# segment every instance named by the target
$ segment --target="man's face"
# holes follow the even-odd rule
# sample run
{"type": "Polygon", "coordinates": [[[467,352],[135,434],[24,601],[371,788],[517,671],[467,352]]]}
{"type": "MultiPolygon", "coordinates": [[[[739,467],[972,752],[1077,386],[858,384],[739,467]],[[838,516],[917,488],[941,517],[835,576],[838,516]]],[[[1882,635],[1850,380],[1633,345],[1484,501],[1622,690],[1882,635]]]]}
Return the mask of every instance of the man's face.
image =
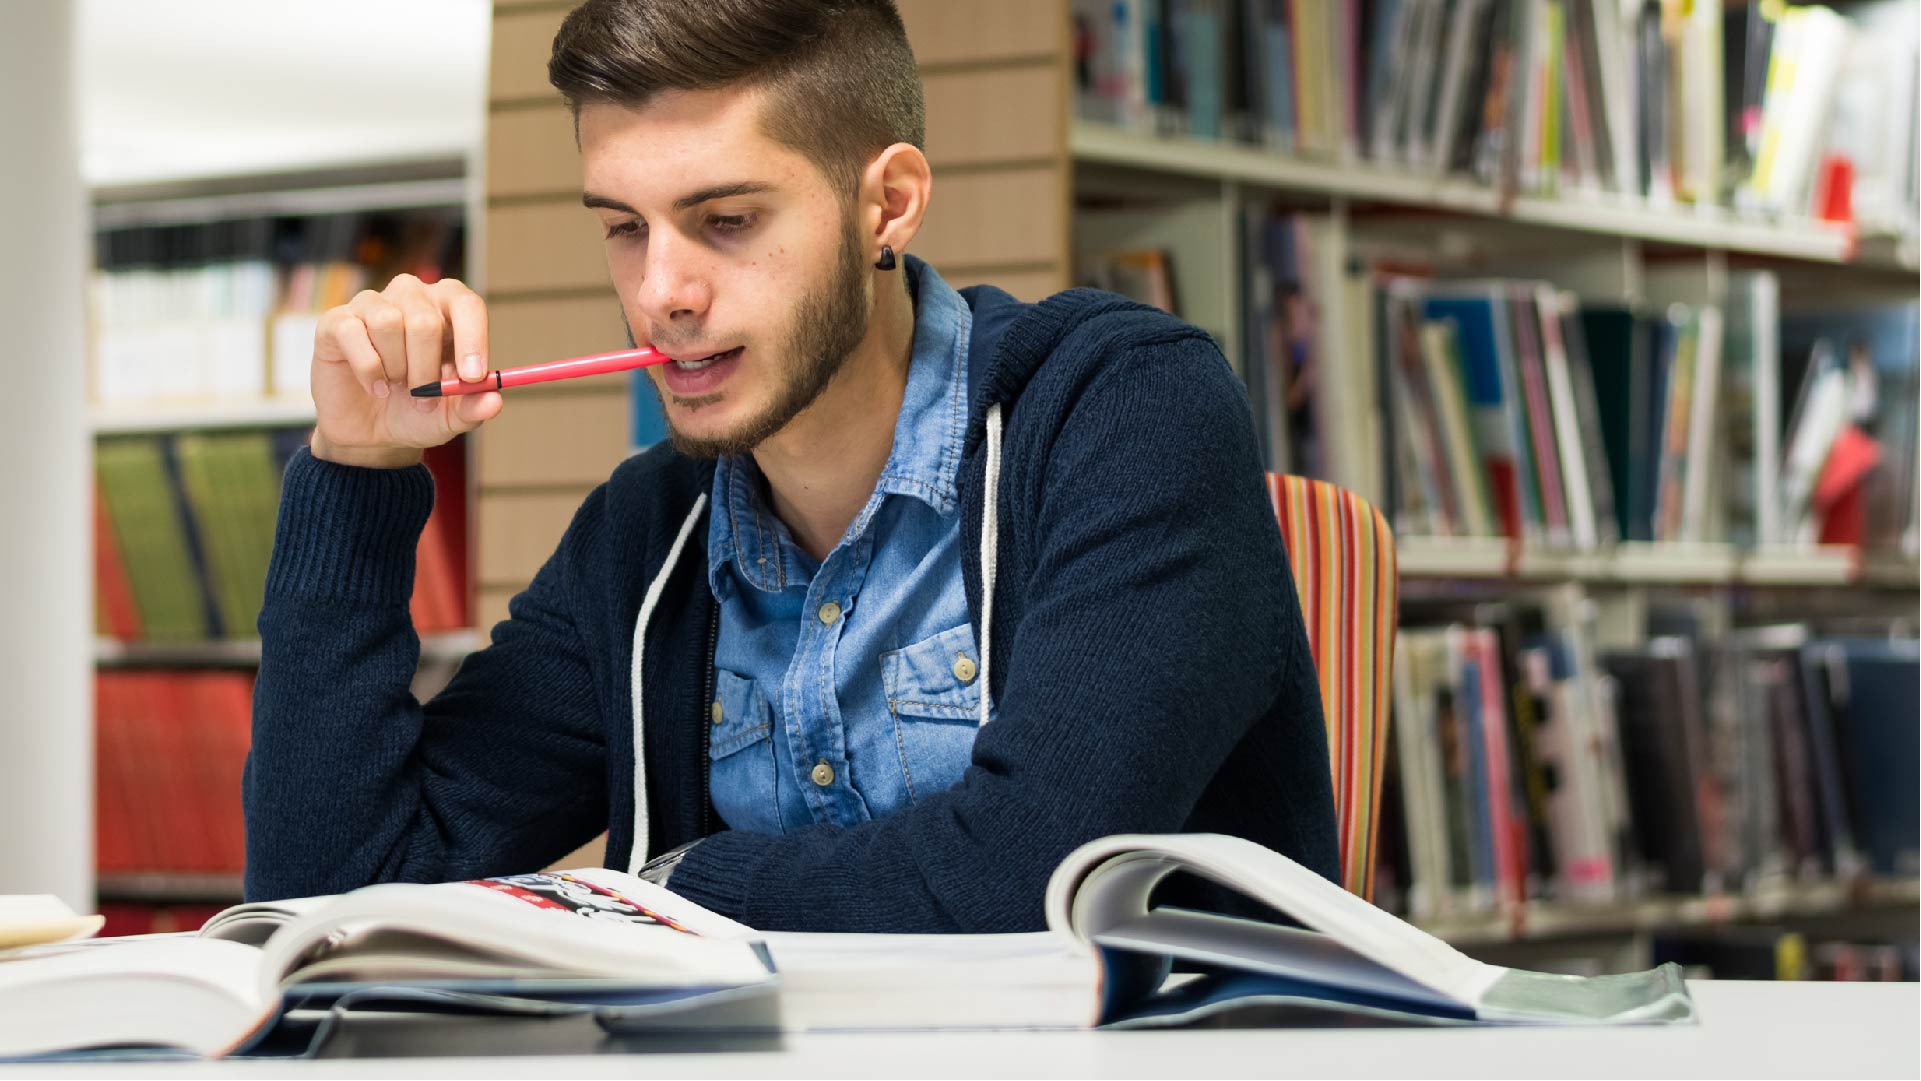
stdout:
{"type": "Polygon", "coordinates": [[[743,453],[773,435],[818,398],[867,329],[871,285],[847,193],[835,191],[810,160],[764,135],[758,122],[763,96],[750,90],[665,91],[642,109],[592,104],[581,109],[579,128],[586,202],[601,219],[611,276],[635,339],[677,359],[646,370],[660,396],[673,441],[686,454],[743,453]]]}

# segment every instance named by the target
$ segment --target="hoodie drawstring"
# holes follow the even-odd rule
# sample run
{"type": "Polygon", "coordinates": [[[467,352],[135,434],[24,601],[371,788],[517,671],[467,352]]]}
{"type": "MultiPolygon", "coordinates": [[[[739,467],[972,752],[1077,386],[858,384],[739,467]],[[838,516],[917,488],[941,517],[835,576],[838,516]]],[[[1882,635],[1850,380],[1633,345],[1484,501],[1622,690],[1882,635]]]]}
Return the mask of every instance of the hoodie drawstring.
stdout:
{"type": "Polygon", "coordinates": [[[687,542],[707,503],[707,492],[699,494],[668,553],[665,563],[649,585],[635,625],[630,676],[632,699],[634,764],[632,785],[634,796],[633,829],[629,873],[638,874],[647,860],[649,843],[643,717],[643,665],[645,634],[650,618],[687,542]]]}
{"type": "Polygon", "coordinates": [[[998,494],[1001,466],[1002,413],[1000,402],[989,407],[986,417],[986,448],[985,485],[981,540],[981,636],[979,644],[980,713],[978,724],[983,727],[989,721],[991,688],[990,670],[992,617],[994,600],[998,544],[998,494]]]}

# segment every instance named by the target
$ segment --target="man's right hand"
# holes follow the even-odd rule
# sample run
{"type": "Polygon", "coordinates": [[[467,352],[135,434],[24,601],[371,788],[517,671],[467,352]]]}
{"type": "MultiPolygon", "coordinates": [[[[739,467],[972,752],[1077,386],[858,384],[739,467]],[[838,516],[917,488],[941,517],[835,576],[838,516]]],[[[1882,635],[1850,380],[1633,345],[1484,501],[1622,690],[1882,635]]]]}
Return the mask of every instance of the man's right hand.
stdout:
{"type": "Polygon", "coordinates": [[[475,382],[488,375],[487,314],[483,300],[463,283],[447,278],[429,285],[410,274],[401,274],[382,291],[364,290],[348,303],[325,312],[318,325],[310,380],[318,420],[309,446],[315,457],[340,464],[397,469],[418,463],[425,448],[440,445],[496,416],[504,404],[498,392],[414,399],[409,388],[459,375],[464,381],[475,382]]]}

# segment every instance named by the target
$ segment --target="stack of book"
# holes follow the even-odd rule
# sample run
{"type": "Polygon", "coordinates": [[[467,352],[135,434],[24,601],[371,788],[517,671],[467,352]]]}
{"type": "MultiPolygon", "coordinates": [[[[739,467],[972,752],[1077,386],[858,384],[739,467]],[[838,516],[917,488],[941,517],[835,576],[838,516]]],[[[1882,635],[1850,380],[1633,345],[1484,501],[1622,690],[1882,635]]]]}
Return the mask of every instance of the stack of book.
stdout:
{"type": "Polygon", "coordinates": [[[1846,18],[1825,7],[1681,0],[1074,0],[1075,78],[1080,117],[1147,130],[1262,144],[1293,155],[1372,162],[1428,175],[1464,174],[1509,191],[1611,193],[1863,222],[1912,234],[1916,217],[1915,98],[1917,59],[1913,0],[1849,4],[1846,18]]]}
{"type": "Polygon", "coordinates": [[[1914,877],[1919,865],[1915,792],[1921,648],[1914,640],[1824,638],[1797,624],[1737,631],[1711,644],[1683,619],[1656,622],[1642,646],[1603,650],[1576,594],[1561,593],[1541,603],[1518,599],[1475,606],[1450,623],[1402,628],[1396,650],[1391,802],[1399,806],[1398,840],[1386,845],[1386,870],[1415,920],[1517,909],[1533,899],[1600,905],[1646,896],[1736,894],[1774,884],[1877,875],[1914,877]]]}
{"type": "Polygon", "coordinates": [[[240,801],[242,771],[250,740],[253,675],[250,671],[106,670],[95,676],[97,746],[95,797],[96,855],[98,869],[104,876],[157,873],[238,874],[244,863],[244,840],[240,801]]]}
{"type": "MultiPolygon", "coordinates": [[[[280,500],[280,478],[288,458],[308,441],[305,430],[282,429],[101,438],[96,447],[95,551],[97,623],[101,636],[127,641],[174,642],[251,637],[261,607],[280,500]]],[[[459,440],[429,451],[425,459],[435,478],[436,505],[418,546],[412,609],[416,630],[426,633],[470,626],[465,451],[459,440]]]]}
{"type": "Polygon", "coordinates": [[[307,397],[314,332],[320,312],[349,301],[362,288],[380,286],[404,270],[431,281],[461,263],[463,236],[457,209],[293,216],[106,228],[96,235],[96,261],[90,291],[93,349],[93,398],[99,404],[307,397]]]}

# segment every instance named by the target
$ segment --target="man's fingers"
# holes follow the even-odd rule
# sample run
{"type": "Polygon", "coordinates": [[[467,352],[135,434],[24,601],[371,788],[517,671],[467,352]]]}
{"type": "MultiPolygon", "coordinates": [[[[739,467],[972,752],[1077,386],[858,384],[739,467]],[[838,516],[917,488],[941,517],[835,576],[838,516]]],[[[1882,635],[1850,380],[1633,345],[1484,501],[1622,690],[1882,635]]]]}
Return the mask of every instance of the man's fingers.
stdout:
{"type": "Polygon", "coordinates": [[[482,378],[489,369],[488,336],[488,312],[482,298],[456,279],[444,279],[432,287],[450,327],[453,347],[452,357],[461,379],[471,382],[482,378]]]}
{"type": "Polygon", "coordinates": [[[482,393],[456,396],[451,406],[451,426],[455,432],[468,432],[498,415],[504,404],[503,397],[497,390],[482,393]]]}
{"type": "Polygon", "coordinates": [[[407,375],[407,353],[406,320],[401,310],[385,297],[369,290],[359,293],[348,307],[365,326],[367,335],[380,359],[384,381],[403,382],[407,375]]]}
{"type": "Polygon", "coordinates": [[[370,338],[365,323],[360,319],[341,308],[322,319],[317,335],[316,358],[326,362],[343,362],[348,365],[358,383],[371,395],[386,398],[388,390],[383,363],[370,338]]]}
{"type": "Polygon", "coordinates": [[[439,381],[447,326],[439,308],[425,297],[403,299],[399,305],[405,323],[406,361],[403,377],[408,387],[439,381]]]}

